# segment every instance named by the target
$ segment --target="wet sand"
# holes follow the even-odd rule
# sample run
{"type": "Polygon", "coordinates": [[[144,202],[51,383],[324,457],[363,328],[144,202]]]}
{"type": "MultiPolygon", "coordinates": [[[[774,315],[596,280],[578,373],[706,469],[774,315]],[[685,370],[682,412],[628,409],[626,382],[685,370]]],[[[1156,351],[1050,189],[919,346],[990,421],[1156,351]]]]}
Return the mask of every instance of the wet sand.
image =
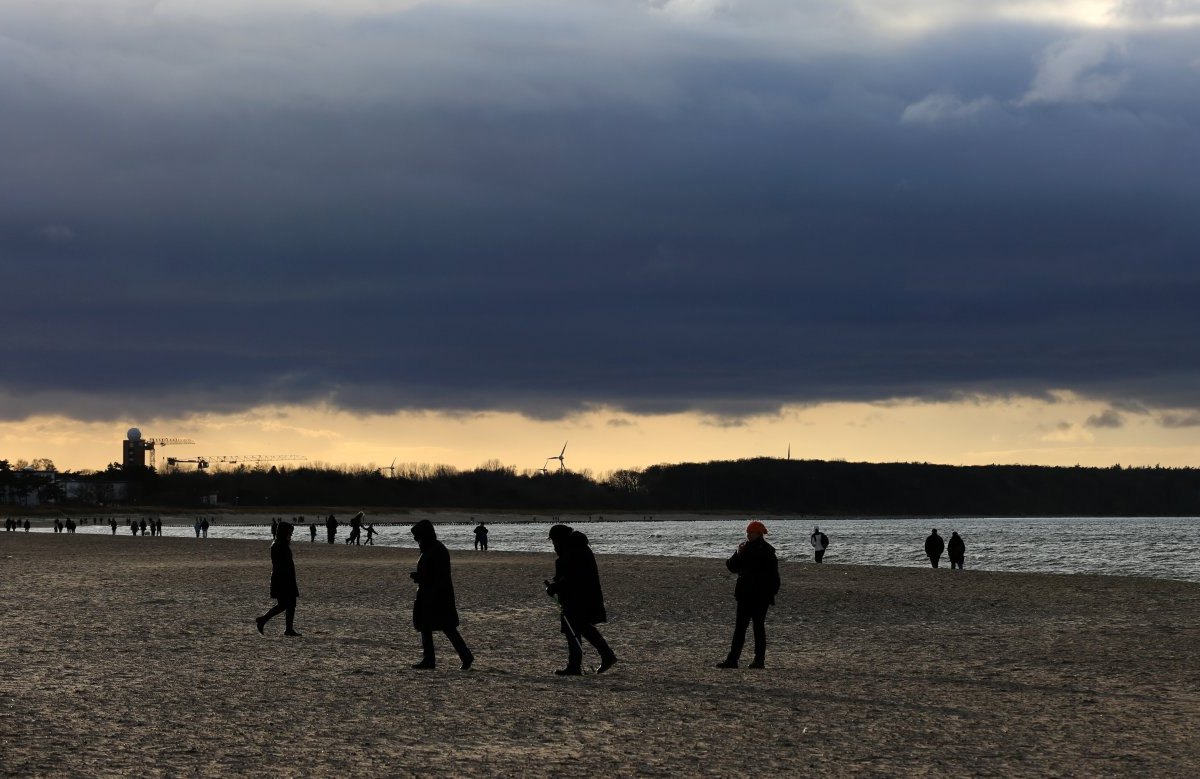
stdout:
{"type": "Polygon", "coordinates": [[[554,606],[539,586],[552,569],[552,555],[458,552],[453,558],[463,634],[478,656],[474,670],[461,672],[448,644],[439,638],[439,668],[431,673],[408,669],[420,652],[410,619],[412,550],[294,543],[301,595],[296,625],[303,638],[284,639],[279,617],[259,636],[252,619],[269,607],[267,542],[2,533],[0,545],[0,773],[7,776],[589,776],[664,775],[1193,776],[1200,759],[1200,585],[1143,579],[784,564],[781,601],[768,618],[770,646],[766,671],[713,669],[726,650],[733,617],[732,581],[720,560],[600,557],[611,622],[603,630],[623,660],[605,676],[556,678],[566,653],[554,606]]]}

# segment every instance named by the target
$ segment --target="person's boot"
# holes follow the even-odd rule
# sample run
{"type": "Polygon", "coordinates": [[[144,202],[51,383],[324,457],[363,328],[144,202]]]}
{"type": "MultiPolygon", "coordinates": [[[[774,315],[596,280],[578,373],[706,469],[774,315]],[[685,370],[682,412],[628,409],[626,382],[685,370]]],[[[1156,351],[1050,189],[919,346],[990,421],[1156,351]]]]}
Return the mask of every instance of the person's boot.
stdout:
{"type": "Polygon", "coordinates": [[[754,669],[765,669],[765,662],[763,658],[756,657],[752,663],[747,668],[754,669]]]}
{"type": "Polygon", "coordinates": [[[597,671],[598,674],[603,674],[619,661],[615,653],[609,653],[608,655],[602,658],[601,663],[597,671]]]}
{"type": "Polygon", "coordinates": [[[571,676],[582,675],[581,667],[569,665],[567,667],[554,671],[555,675],[560,676],[571,676]]]}
{"type": "Polygon", "coordinates": [[[466,656],[460,658],[461,660],[461,670],[468,670],[472,667],[474,659],[473,654],[468,652],[466,656]]]}
{"type": "Polygon", "coordinates": [[[733,669],[738,668],[738,660],[726,657],[726,659],[716,664],[715,668],[724,669],[733,669]]]}
{"type": "Polygon", "coordinates": [[[301,637],[302,634],[289,627],[285,630],[284,635],[290,637],[301,637]]]}
{"type": "Polygon", "coordinates": [[[411,668],[419,670],[430,670],[435,668],[435,660],[428,658],[423,658],[420,662],[412,664],[411,668]]]}
{"type": "Polygon", "coordinates": [[[260,634],[265,634],[264,629],[266,622],[264,618],[260,616],[255,619],[257,629],[260,634]]]}

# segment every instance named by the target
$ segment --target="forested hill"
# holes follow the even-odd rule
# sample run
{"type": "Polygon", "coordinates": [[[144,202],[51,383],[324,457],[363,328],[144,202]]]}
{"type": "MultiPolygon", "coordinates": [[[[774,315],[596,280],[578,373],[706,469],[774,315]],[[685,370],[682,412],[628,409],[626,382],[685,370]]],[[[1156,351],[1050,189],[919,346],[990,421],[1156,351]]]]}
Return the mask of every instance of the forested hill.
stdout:
{"type": "Polygon", "coordinates": [[[661,512],[674,511],[752,512],[812,515],[932,515],[1011,516],[1200,515],[1200,470],[1193,468],[1103,468],[1002,465],[964,467],[913,463],[860,463],[764,459],[659,465],[640,470],[621,470],[597,480],[579,473],[522,473],[499,465],[462,472],[446,467],[407,468],[393,476],[373,470],[326,470],[310,468],[150,474],[137,485],[139,502],[194,507],[203,495],[216,495],[221,503],[243,505],[451,508],[529,510],[661,512]]]}

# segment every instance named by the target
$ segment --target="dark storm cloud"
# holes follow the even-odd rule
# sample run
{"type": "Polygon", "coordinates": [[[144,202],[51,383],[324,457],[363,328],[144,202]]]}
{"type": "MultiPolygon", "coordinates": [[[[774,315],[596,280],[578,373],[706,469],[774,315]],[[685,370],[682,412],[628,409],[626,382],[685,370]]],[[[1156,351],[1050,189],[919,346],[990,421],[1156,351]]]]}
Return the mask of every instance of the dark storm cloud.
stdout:
{"type": "Polygon", "coordinates": [[[105,16],[54,14],[38,4],[0,5],[0,248],[6,275],[0,378],[6,417],[56,410],[87,418],[237,409],[264,402],[327,401],[353,410],[502,408],[547,417],[601,404],[641,413],[696,409],[723,418],[821,400],[943,399],[1070,390],[1118,403],[1181,409],[1199,406],[1197,162],[1200,158],[1200,72],[1193,29],[1142,25],[1119,35],[1013,24],[961,26],[915,38],[889,38],[865,23],[859,44],[768,32],[773,3],[732,4],[714,19],[685,19],[636,3],[487,7],[429,5],[375,14],[266,12],[256,16],[168,14],[144,3],[114,3],[105,16]]]}
{"type": "Polygon", "coordinates": [[[1095,428],[1119,429],[1124,426],[1124,418],[1117,410],[1110,408],[1098,414],[1089,416],[1085,423],[1086,427],[1095,428]]]}

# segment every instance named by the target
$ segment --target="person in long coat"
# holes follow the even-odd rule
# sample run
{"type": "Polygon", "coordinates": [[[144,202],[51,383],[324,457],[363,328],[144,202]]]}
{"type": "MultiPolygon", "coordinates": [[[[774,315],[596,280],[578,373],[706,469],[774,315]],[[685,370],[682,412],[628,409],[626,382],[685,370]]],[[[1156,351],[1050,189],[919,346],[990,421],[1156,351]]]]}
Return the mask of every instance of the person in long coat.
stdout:
{"type": "Polygon", "coordinates": [[[280,613],[285,613],[285,636],[298,637],[302,635],[294,630],[294,619],[297,601],[299,594],[294,563],[290,546],[294,526],[289,523],[281,521],[277,527],[275,540],[271,546],[272,573],[270,583],[270,597],[277,599],[277,604],[261,617],[256,618],[257,631],[263,634],[265,625],[275,616],[280,613]]]}
{"type": "Polygon", "coordinates": [[[762,521],[752,520],[746,527],[747,540],[741,543],[726,563],[728,570],[737,575],[734,597],[737,603],[734,631],[730,649],[726,659],[717,664],[717,668],[737,668],[744,645],[747,627],[753,622],[755,646],[755,657],[749,668],[764,669],[766,646],[765,617],[780,588],[780,580],[775,549],[763,538],[768,532],[762,521]]]}
{"type": "Polygon", "coordinates": [[[960,570],[964,568],[965,552],[965,543],[956,531],[954,531],[948,543],[947,551],[952,570],[956,568],[960,570]]]}
{"type": "Polygon", "coordinates": [[[422,520],[410,529],[421,550],[416,569],[411,575],[418,587],[413,609],[413,625],[421,634],[423,654],[422,660],[411,667],[418,669],[432,669],[436,666],[432,632],[440,630],[447,636],[460,658],[462,670],[469,670],[475,658],[458,631],[459,621],[452,581],[450,557],[445,545],[437,540],[435,528],[429,520],[422,520]]]}
{"type": "Polygon", "coordinates": [[[597,673],[604,673],[617,662],[618,658],[595,626],[608,621],[596,561],[588,543],[586,535],[566,525],[556,524],[550,528],[549,537],[558,556],[555,562],[554,580],[545,582],[547,594],[557,598],[561,607],[560,625],[568,644],[568,662],[566,668],[554,671],[558,675],[580,675],[582,671],[582,649],[581,638],[588,640],[599,653],[601,660],[597,673]]]}
{"type": "Polygon", "coordinates": [[[945,547],[944,540],[939,535],[935,527],[925,541],[924,548],[925,552],[929,559],[933,568],[938,568],[940,559],[945,547]]]}

